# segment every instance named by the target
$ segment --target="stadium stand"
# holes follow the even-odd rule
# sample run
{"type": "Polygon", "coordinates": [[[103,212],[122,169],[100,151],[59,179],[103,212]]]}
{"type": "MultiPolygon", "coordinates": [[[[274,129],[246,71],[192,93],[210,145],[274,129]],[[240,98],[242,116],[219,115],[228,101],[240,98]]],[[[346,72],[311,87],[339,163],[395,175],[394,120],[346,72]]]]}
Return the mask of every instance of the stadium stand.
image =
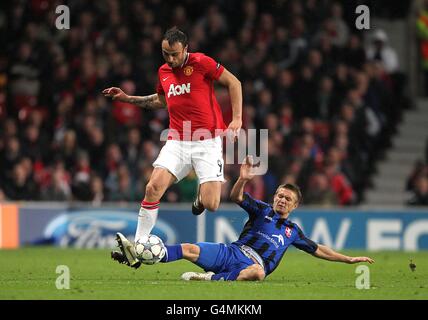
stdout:
{"type": "MultiPolygon", "coordinates": [[[[297,182],[306,196],[303,204],[350,205],[361,203],[378,161],[389,146],[403,112],[410,104],[404,93],[405,82],[391,61],[384,61],[381,54],[387,35],[379,30],[373,43],[364,38],[364,33],[355,31],[354,18],[348,11],[354,5],[330,1],[206,1],[186,0],[184,5],[171,1],[69,1],[72,25],[69,30],[57,30],[50,7],[59,4],[54,1],[33,0],[3,3],[0,36],[7,41],[0,54],[0,200],[91,201],[94,205],[107,201],[139,201],[161,145],[160,132],[169,125],[166,110],[144,112],[133,105],[109,101],[99,93],[108,86],[120,86],[129,94],[144,95],[154,93],[158,67],[163,63],[160,47],[163,32],[174,24],[190,36],[189,50],[204,52],[218,60],[242,81],[244,96],[244,128],[269,128],[269,169],[266,175],[253,180],[249,187],[255,198],[270,199],[278,183],[297,182]]],[[[190,201],[197,184],[196,177],[192,175],[170,189],[164,197],[167,202],[190,201]]],[[[231,181],[236,179],[236,164],[225,167],[226,182],[222,194],[222,200],[227,201],[231,181]]],[[[231,116],[227,92],[219,87],[217,93],[227,123],[231,116]]],[[[409,181],[409,189],[426,188],[426,180],[409,181]]]]}

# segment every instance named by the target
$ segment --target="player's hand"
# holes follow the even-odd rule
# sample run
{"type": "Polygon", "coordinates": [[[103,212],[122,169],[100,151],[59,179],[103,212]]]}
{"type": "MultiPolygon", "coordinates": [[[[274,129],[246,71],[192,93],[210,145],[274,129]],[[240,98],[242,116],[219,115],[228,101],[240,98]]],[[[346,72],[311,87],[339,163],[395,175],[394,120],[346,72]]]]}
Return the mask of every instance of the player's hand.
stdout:
{"type": "Polygon", "coordinates": [[[374,260],[368,257],[352,257],[350,261],[351,264],[362,262],[367,262],[371,264],[375,262],[374,260]]]}
{"type": "Polygon", "coordinates": [[[244,180],[250,180],[254,177],[253,168],[253,158],[251,155],[247,155],[242,164],[240,170],[240,178],[244,180]]]}
{"type": "Polygon", "coordinates": [[[239,132],[242,126],[242,121],[240,120],[234,120],[229,124],[228,129],[228,135],[232,142],[237,141],[238,135],[239,137],[239,132]]]}
{"type": "Polygon", "coordinates": [[[110,97],[113,99],[111,100],[116,100],[126,102],[129,96],[122,91],[122,89],[115,87],[111,87],[106,89],[105,88],[102,92],[106,97],[110,97]]]}

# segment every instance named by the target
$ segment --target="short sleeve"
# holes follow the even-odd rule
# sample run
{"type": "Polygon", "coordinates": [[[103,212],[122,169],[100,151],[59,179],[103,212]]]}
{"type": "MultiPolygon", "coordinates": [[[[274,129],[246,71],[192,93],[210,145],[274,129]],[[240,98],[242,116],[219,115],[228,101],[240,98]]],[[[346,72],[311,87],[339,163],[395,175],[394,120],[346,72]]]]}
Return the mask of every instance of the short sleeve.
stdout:
{"type": "Polygon", "coordinates": [[[302,230],[295,224],[294,225],[298,234],[296,238],[293,242],[292,245],[299,249],[311,254],[312,254],[317,250],[318,246],[315,242],[305,236],[302,230]]]}
{"type": "Polygon", "coordinates": [[[209,78],[213,79],[214,80],[218,80],[224,70],[224,68],[221,64],[210,57],[205,55],[203,55],[200,60],[203,67],[205,71],[205,75],[209,78]]]}
{"type": "Polygon", "coordinates": [[[243,197],[243,201],[239,204],[241,208],[242,208],[246,211],[251,215],[255,215],[264,214],[266,209],[270,211],[271,206],[263,201],[257,200],[253,198],[246,192],[244,192],[243,197]]]}

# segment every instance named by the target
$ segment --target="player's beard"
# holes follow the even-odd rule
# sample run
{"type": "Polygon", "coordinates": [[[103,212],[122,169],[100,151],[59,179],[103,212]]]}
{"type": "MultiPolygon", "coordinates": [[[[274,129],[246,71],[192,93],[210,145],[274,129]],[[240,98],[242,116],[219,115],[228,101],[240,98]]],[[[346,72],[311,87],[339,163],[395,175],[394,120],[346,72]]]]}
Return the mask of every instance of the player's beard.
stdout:
{"type": "Polygon", "coordinates": [[[177,64],[171,63],[172,64],[168,63],[167,63],[169,67],[173,68],[177,68],[182,66],[185,62],[187,58],[188,54],[187,52],[183,55],[183,59],[179,62],[175,63],[177,64]]]}

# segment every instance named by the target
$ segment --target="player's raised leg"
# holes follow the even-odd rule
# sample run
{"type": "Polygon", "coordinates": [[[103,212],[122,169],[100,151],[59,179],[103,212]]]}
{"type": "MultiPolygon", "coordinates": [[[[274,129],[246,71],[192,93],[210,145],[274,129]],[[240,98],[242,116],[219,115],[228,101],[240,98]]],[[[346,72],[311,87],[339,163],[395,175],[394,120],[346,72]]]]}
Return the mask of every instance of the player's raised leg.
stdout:
{"type": "Polygon", "coordinates": [[[222,182],[216,181],[209,181],[211,182],[206,182],[200,185],[200,201],[206,210],[215,211],[218,209],[220,202],[221,192],[221,188],[222,182]]]}
{"type": "Polygon", "coordinates": [[[221,182],[217,181],[212,181],[210,182],[206,182],[200,185],[198,191],[197,197],[192,206],[192,213],[195,215],[199,215],[203,213],[207,209],[211,211],[216,211],[219,207],[221,195],[221,182]]]}
{"type": "Polygon", "coordinates": [[[155,167],[145,190],[145,197],[141,203],[141,207],[139,212],[138,221],[135,237],[135,241],[146,235],[149,235],[153,228],[156,222],[158,214],[160,199],[168,188],[176,181],[176,177],[166,169],[161,167],[155,167]]]}
{"type": "MultiPolygon", "coordinates": [[[[142,201],[138,217],[137,227],[135,237],[135,243],[139,239],[150,234],[157,220],[160,199],[168,188],[176,181],[176,177],[163,167],[155,167],[149,181],[146,187],[144,200],[142,201]]],[[[118,262],[123,263],[134,268],[138,268],[141,264],[135,252],[134,245],[125,236],[120,233],[116,233],[116,240],[121,253],[114,251],[111,253],[111,257],[118,262]]]]}
{"type": "Polygon", "coordinates": [[[221,186],[224,180],[224,165],[222,147],[222,141],[220,137],[215,137],[217,138],[194,142],[192,146],[192,163],[200,183],[197,196],[192,206],[192,213],[195,215],[199,215],[203,213],[205,209],[212,211],[216,211],[219,207],[221,195],[221,186]]]}

